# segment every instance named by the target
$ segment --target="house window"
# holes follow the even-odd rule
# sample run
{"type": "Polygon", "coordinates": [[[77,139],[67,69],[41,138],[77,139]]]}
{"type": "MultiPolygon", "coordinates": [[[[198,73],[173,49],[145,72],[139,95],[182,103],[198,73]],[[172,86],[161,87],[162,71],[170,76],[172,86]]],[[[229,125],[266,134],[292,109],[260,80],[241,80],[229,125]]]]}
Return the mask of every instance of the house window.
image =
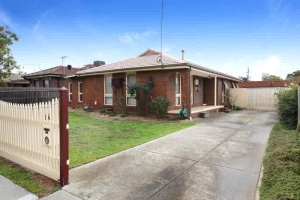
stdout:
{"type": "Polygon", "coordinates": [[[175,92],[176,96],[175,98],[176,106],[180,106],[181,104],[181,75],[178,73],[176,73],[175,84],[175,92]]]}
{"type": "Polygon", "coordinates": [[[104,104],[107,105],[113,105],[113,96],[112,81],[112,75],[109,75],[105,76],[105,81],[104,86],[105,84],[104,90],[105,88],[104,95],[104,104]]]}
{"type": "Polygon", "coordinates": [[[35,80],[34,82],[34,86],[37,87],[39,87],[39,80],[35,80]]]}
{"type": "MultiPolygon", "coordinates": [[[[133,96],[128,93],[128,90],[126,90],[126,105],[129,106],[136,106],[136,102],[135,95],[133,95],[133,96]]],[[[128,74],[126,78],[126,84],[127,86],[132,85],[136,83],[136,74],[128,74]]]]}
{"type": "Polygon", "coordinates": [[[44,87],[48,88],[49,86],[49,80],[44,80],[44,87]]]}
{"type": "Polygon", "coordinates": [[[78,102],[82,102],[83,97],[82,92],[83,91],[82,88],[83,90],[82,86],[82,82],[79,82],[78,85],[78,102]]]}
{"type": "Polygon", "coordinates": [[[68,87],[69,93],[69,102],[73,101],[72,100],[72,83],[69,83],[68,87]]]}

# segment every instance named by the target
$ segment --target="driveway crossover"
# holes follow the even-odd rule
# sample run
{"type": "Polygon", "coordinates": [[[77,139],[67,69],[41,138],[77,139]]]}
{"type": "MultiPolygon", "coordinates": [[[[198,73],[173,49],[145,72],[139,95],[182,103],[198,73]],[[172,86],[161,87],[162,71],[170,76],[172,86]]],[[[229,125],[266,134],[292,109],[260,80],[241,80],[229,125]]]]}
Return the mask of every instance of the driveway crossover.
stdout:
{"type": "Polygon", "coordinates": [[[220,114],[209,118],[196,120],[196,125],[144,144],[73,169],[70,172],[70,184],[62,189],[83,199],[134,200],[132,199],[169,200],[218,199],[227,200],[254,199],[263,157],[270,131],[276,120],[276,112],[256,111],[241,111],[228,114],[220,114]]]}

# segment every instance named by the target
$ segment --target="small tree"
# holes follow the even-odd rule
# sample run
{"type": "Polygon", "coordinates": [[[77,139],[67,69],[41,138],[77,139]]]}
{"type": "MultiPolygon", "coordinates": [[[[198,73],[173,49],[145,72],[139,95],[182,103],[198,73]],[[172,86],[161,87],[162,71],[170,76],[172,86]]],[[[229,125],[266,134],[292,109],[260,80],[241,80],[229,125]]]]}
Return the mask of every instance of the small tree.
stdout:
{"type": "Polygon", "coordinates": [[[297,117],[298,109],[298,96],[297,92],[298,88],[297,86],[291,86],[284,90],[284,89],[279,90],[276,94],[278,96],[277,109],[278,117],[279,115],[279,120],[286,124],[289,128],[294,129],[296,128],[298,121],[297,123],[298,115],[297,117]]]}
{"type": "Polygon", "coordinates": [[[148,81],[144,83],[136,83],[131,85],[127,85],[128,92],[130,95],[135,97],[137,104],[138,112],[140,116],[144,116],[145,115],[145,111],[149,106],[150,100],[150,96],[152,92],[153,86],[154,85],[152,77],[150,76],[148,81]]]}
{"type": "Polygon", "coordinates": [[[11,53],[11,49],[8,47],[13,44],[14,41],[18,41],[18,39],[17,35],[11,32],[7,26],[0,26],[0,86],[5,86],[8,84],[2,79],[8,78],[11,74],[13,69],[19,69],[11,53]]]}
{"type": "Polygon", "coordinates": [[[172,104],[170,101],[162,96],[160,96],[156,97],[152,102],[152,105],[155,111],[156,117],[159,119],[164,118],[162,117],[166,116],[167,112],[169,108],[172,104]]]}

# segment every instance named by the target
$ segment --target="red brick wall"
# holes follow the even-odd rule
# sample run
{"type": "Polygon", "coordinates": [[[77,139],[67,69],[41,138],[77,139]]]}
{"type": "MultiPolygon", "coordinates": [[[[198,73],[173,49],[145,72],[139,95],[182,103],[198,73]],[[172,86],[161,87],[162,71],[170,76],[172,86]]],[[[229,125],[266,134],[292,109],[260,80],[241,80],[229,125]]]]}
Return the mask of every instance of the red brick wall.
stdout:
{"type": "MultiPolygon", "coordinates": [[[[116,111],[120,111],[116,105],[119,101],[121,89],[117,87],[113,88],[113,98],[114,106],[104,106],[104,80],[103,75],[96,75],[98,76],[75,77],[68,79],[68,82],[72,82],[72,102],[69,103],[69,106],[74,107],[82,107],[86,104],[92,105],[94,109],[99,109],[105,107],[113,107],[116,111]],[[78,82],[83,82],[83,102],[78,102],[78,82]],[[94,101],[98,101],[98,105],[94,105],[94,101]]],[[[181,76],[181,99],[182,105],[185,103],[189,106],[189,73],[188,69],[180,69],[176,70],[166,70],[148,71],[144,71],[136,72],[136,81],[142,83],[148,82],[150,75],[153,79],[154,85],[152,97],[154,98],[158,96],[163,96],[169,99],[172,103],[171,109],[177,108],[181,108],[182,106],[175,106],[175,74],[180,72],[181,76]]],[[[126,106],[126,88],[124,84],[123,89],[124,102],[123,102],[126,112],[136,112],[136,106],[126,106]]],[[[126,73],[119,73],[117,74],[113,74],[113,78],[117,77],[122,78],[126,81],[126,73]]]]}
{"type": "Polygon", "coordinates": [[[193,76],[193,89],[192,87],[193,93],[193,104],[192,106],[194,107],[198,106],[202,106],[203,105],[204,95],[204,79],[201,77],[197,76],[193,76]],[[197,79],[199,80],[200,90],[201,91],[197,91],[195,83],[196,78],[197,79]]]}

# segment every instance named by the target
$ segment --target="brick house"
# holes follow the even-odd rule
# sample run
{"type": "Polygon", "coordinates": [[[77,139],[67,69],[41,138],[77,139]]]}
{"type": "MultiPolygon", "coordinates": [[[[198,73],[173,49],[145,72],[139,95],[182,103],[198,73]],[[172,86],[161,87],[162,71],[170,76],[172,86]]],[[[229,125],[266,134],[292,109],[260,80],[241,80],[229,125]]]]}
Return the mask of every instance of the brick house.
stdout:
{"type": "Polygon", "coordinates": [[[102,61],[95,61],[94,64],[88,64],[81,68],[69,68],[65,66],[58,66],[51,68],[32,73],[24,75],[23,74],[23,78],[29,81],[31,86],[38,87],[50,87],[54,88],[67,87],[66,77],[72,75],[73,75],[77,72],[83,70],[85,70],[100,66],[101,65],[106,63],[102,61]]]}
{"type": "Polygon", "coordinates": [[[3,81],[7,83],[7,87],[28,87],[29,85],[29,81],[24,79],[22,76],[23,75],[14,74],[12,75],[7,78],[3,79],[3,81]]]}
{"type": "Polygon", "coordinates": [[[228,103],[228,99],[224,95],[227,88],[238,87],[237,84],[241,80],[232,76],[207,68],[201,66],[185,60],[177,58],[149,49],[143,53],[136,57],[105,65],[77,72],[74,76],[68,76],[69,104],[70,107],[82,107],[86,104],[90,105],[95,109],[99,109],[105,107],[111,107],[117,110],[116,104],[119,102],[121,91],[124,98],[124,107],[127,112],[136,112],[136,103],[135,98],[127,94],[126,85],[137,82],[144,83],[152,77],[154,82],[153,97],[163,96],[172,102],[169,113],[177,115],[180,109],[185,105],[188,109],[188,116],[198,117],[200,111],[207,110],[215,111],[223,107],[223,105],[228,103]]]}

